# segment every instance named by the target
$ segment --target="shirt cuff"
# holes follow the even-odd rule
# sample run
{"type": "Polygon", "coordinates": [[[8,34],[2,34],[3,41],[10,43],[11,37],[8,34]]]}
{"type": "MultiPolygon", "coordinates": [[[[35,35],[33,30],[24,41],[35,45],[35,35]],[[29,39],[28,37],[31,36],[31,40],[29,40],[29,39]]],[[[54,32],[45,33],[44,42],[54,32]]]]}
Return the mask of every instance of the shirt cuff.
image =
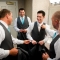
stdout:
{"type": "Polygon", "coordinates": [[[19,43],[24,44],[24,40],[20,40],[22,41],[19,43]]]}
{"type": "Polygon", "coordinates": [[[5,50],[5,56],[3,57],[7,57],[9,54],[10,53],[9,50],[5,50]]]}
{"type": "Polygon", "coordinates": [[[51,58],[47,58],[47,60],[53,60],[51,58]]]}
{"type": "Polygon", "coordinates": [[[44,39],[44,41],[43,39],[44,43],[48,42],[44,39]]]}
{"type": "Polygon", "coordinates": [[[17,44],[24,44],[24,40],[18,40],[17,44]]]}

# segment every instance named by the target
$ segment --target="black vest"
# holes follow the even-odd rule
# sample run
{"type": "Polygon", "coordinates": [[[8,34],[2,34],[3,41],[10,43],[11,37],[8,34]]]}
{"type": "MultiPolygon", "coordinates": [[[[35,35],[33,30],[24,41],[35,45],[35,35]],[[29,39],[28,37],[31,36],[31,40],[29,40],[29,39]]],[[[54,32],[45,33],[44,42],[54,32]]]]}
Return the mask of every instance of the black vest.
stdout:
{"type": "Polygon", "coordinates": [[[34,27],[31,33],[32,38],[38,42],[39,41],[44,39],[46,34],[45,29],[42,29],[42,27],[39,33],[38,28],[37,22],[35,22],[34,25],[34,27]]]}
{"type": "Polygon", "coordinates": [[[55,58],[56,56],[54,46],[55,42],[59,39],[60,35],[57,35],[52,41],[50,45],[50,54],[49,52],[50,58],[55,58]]]}
{"type": "Polygon", "coordinates": [[[28,28],[29,24],[27,18],[27,16],[25,16],[24,24],[21,23],[20,17],[17,18],[17,27],[20,29],[24,29],[28,28]]]}
{"type": "MultiPolygon", "coordinates": [[[[0,24],[3,28],[5,32],[5,38],[2,42],[0,48],[3,48],[5,50],[11,50],[13,48],[13,44],[10,32],[6,29],[6,28],[1,22],[0,24]]],[[[9,55],[8,57],[1,59],[4,60],[9,60],[13,59],[13,57],[9,55]]]]}

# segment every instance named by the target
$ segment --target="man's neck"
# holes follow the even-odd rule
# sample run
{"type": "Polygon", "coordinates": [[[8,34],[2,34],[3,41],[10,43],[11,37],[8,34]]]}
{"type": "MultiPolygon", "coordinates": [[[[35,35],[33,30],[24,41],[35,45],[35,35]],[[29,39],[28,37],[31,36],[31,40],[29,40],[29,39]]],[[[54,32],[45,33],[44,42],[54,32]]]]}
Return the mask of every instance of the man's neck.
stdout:
{"type": "Polygon", "coordinates": [[[3,20],[8,26],[8,23],[6,19],[7,18],[1,18],[2,22],[3,20]]]}

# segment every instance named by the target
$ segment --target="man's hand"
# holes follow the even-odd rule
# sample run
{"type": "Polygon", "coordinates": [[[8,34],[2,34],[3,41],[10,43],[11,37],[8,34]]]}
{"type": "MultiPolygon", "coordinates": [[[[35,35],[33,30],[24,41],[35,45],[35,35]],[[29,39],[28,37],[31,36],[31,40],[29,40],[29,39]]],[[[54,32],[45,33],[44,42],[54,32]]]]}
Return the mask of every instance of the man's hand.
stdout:
{"type": "Polygon", "coordinates": [[[40,26],[44,29],[47,27],[44,25],[40,26]]]}
{"type": "Polygon", "coordinates": [[[23,29],[20,29],[20,32],[23,32],[23,29]]]}
{"type": "Polygon", "coordinates": [[[20,29],[20,32],[22,32],[26,33],[28,31],[25,29],[20,29]]]}
{"type": "Polygon", "coordinates": [[[18,54],[18,49],[14,48],[13,47],[10,51],[10,55],[14,56],[18,54]]]}
{"type": "Polygon", "coordinates": [[[45,44],[44,43],[43,39],[42,41],[37,42],[41,45],[45,44]]]}
{"type": "Polygon", "coordinates": [[[34,45],[38,43],[34,40],[32,40],[32,44],[34,45]]]}
{"type": "Polygon", "coordinates": [[[42,58],[44,59],[42,60],[47,60],[48,57],[49,59],[49,55],[47,53],[43,53],[42,58]]]}
{"type": "Polygon", "coordinates": [[[30,42],[30,40],[24,40],[24,44],[29,44],[30,42]]]}
{"type": "Polygon", "coordinates": [[[28,31],[25,29],[23,29],[23,32],[26,33],[28,31]]]}

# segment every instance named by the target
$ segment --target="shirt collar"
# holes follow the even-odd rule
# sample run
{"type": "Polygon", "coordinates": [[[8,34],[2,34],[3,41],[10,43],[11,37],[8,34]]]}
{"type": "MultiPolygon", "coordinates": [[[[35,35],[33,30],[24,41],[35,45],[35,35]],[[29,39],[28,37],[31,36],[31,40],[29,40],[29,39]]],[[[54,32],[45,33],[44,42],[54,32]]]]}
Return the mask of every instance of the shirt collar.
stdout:
{"type": "MultiPolygon", "coordinates": [[[[22,18],[21,15],[20,18],[22,18]]],[[[25,18],[25,16],[22,17],[25,18]]]]}
{"type": "Polygon", "coordinates": [[[0,20],[0,21],[8,30],[8,26],[4,21],[0,20]]]}
{"type": "Polygon", "coordinates": [[[40,23],[37,21],[38,26],[41,26],[43,23],[44,22],[40,23]]]}

